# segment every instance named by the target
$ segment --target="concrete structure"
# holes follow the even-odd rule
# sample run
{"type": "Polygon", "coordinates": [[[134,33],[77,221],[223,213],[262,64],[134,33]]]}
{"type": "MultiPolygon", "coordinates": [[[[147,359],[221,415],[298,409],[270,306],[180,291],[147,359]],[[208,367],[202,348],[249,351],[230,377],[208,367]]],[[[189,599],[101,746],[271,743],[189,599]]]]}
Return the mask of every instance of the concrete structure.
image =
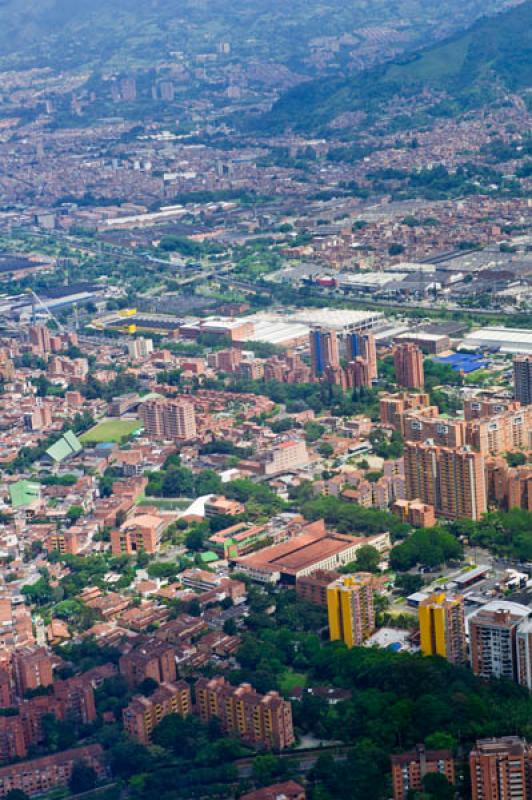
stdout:
{"type": "Polygon", "coordinates": [[[449,597],[443,592],[436,592],[420,602],[418,609],[420,632],[420,642],[421,650],[424,655],[438,655],[455,664],[464,663],[467,659],[467,651],[465,631],[464,600],[462,596],[449,597]]]}
{"type": "Polygon", "coordinates": [[[404,460],[405,466],[406,496],[407,500],[418,500],[435,508],[437,513],[449,519],[469,518],[478,521],[487,509],[486,484],[483,456],[467,447],[453,448],[440,447],[429,440],[425,442],[406,442],[404,460]]]}
{"type": "Polygon", "coordinates": [[[23,762],[0,768],[0,798],[6,797],[12,790],[18,789],[31,797],[49,792],[56,787],[68,785],[75,764],[82,762],[95,770],[97,777],[101,779],[105,777],[107,771],[105,766],[103,750],[100,744],[93,744],[60,752],[56,754],[23,762]]]}
{"type": "Polygon", "coordinates": [[[309,335],[309,339],[311,358],[312,372],[315,377],[322,377],[328,368],[338,369],[340,365],[339,353],[337,335],[335,330],[331,330],[321,327],[317,327],[312,329],[309,335]]]}
{"type": "Polygon", "coordinates": [[[526,741],[516,736],[478,740],[475,747],[470,753],[469,757],[472,800],[530,800],[532,793],[530,788],[531,766],[532,753],[530,747],[526,741]]]}
{"type": "Polygon", "coordinates": [[[375,612],[373,598],[373,588],[370,578],[351,575],[339,578],[327,587],[327,600],[329,631],[331,641],[342,640],[349,648],[359,645],[375,631],[375,612]]]}
{"type": "Polygon", "coordinates": [[[423,777],[429,773],[439,773],[445,776],[450,784],[455,784],[455,766],[451,750],[443,750],[427,751],[424,746],[419,744],[414,751],[391,756],[392,779],[394,800],[406,800],[410,792],[423,791],[423,777]]]}
{"type": "Polygon", "coordinates": [[[513,365],[514,392],[515,399],[523,405],[532,405],[532,354],[530,355],[519,355],[514,358],[513,365]]]}
{"type": "Polygon", "coordinates": [[[125,732],[146,746],[150,743],[153,731],[162,719],[170,714],[178,714],[184,718],[192,712],[192,702],[190,686],[184,681],[180,681],[176,683],[164,682],[148,697],[141,695],[134,696],[128,706],[123,709],[122,718],[125,732]]]}
{"type": "Polygon", "coordinates": [[[155,398],[140,405],[139,414],[143,422],[146,435],[155,440],[193,440],[196,436],[196,418],[193,404],[182,400],[159,399],[155,398]]]}
{"type": "Polygon", "coordinates": [[[417,389],[422,389],[424,385],[423,353],[415,344],[407,343],[398,345],[394,349],[394,363],[397,384],[406,388],[417,389]]]}
{"type": "MultiPolygon", "coordinates": [[[[519,604],[507,601],[492,601],[475,613],[468,619],[470,645],[470,656],[472,669],[475,674],[483,678],[505,678],[512,681],[517,680],[518,674],[517,639],[517,633],[520,623],[528,618],[531,609],[519,604]]],[[[522,663],[522,672],[525,673],[525,665],[522,663]]]]}
{"type": "Polygon", "coordinates": [[[274,691],[262,695],[255,691],[250,684],[242,684],[237,687],[231,685],[222,677],[216,678],[200,678],[195,685],[196,707],[201,720],[206,723],[215,716],[219,719],[223,731],[230,735],[234,735],[253,745],[280,750],[290,746],[294,741],[291,704],[274,691]]]}

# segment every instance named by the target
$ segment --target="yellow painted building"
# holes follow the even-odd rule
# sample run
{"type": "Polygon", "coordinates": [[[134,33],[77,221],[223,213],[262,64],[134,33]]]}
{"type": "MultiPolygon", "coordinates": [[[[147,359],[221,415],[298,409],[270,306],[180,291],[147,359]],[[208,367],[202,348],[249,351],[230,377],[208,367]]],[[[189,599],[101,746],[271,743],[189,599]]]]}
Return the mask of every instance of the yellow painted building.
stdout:
{"type": "Polygon", "coordinates": [[[438,655],[454,663],[461,663],[465,661],[467,656],[466,647],[464,611],[464,602],[462,596],[449,597],[443,592],[436,592],[421,602],[418,609],[418,615],[420,631],[420,644],[422,653],[427,656],[438,655]]]}
{"type": "Polygon", "coordinates": [[[349,648],[359,645],[375,631],[375,616],[371,578],[367,576],[347,575],[331,583],[327,588],[327,599],[329,630],[331,641],[342,640],[349,648]]]}

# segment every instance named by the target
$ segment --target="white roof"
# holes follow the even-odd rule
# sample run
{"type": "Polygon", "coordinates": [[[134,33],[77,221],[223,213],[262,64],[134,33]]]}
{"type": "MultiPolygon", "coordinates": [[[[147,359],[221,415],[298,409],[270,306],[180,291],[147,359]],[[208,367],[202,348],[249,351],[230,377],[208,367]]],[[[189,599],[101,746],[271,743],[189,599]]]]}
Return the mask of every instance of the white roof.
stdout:
{"type": "Polygon", "coordinates": [[[517,329],[498,327],[485,327],[468,334],[463,338],[463,344],[468,346],[487,347],[499,347],[506,352],[511,353],[532,353],[532,329],[517,329]]]}

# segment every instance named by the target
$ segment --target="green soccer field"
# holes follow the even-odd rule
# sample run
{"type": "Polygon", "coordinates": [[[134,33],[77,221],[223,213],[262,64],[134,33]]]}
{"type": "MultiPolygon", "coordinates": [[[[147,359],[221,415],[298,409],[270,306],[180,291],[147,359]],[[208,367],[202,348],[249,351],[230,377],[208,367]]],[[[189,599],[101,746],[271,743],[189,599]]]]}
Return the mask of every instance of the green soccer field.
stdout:
{"type": "Polygon", "coordinates": [[[86,432],[79,439],[84,443],[120,442],[125,437],[139,430],[142,426],[140,420],[128,420],[111,419],[102,421],[86,432]]]}

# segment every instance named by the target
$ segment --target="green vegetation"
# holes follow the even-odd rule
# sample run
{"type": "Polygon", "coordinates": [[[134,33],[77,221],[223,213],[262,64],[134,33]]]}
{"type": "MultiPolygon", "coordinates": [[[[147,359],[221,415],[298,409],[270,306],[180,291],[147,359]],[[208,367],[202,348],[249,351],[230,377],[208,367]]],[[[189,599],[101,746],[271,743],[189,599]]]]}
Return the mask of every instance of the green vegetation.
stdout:
{"type": "Polygon", "coordinates": [[[442,528],[435,527],[428,529],[418,529],[404,541],[393,548],[390,555],[390,566],[394,569],[406,571],[418,565],[430,568],[435,568],[451,560],[461,560],[463,556],[463,549],[459,540],[450,532],[442,528]]]}
{"type": "Polygon", "coordinates": [[[109,419],[101,422],[84,433],[79,439],[84,443],[118,443],[127,437],[137,432],[141,427],[141,423],[137,420],[115,419],[109,419]]]}
{"type": "Polygon", "coordinates": [[[514,92],[531,86],[530,62],[532,55],[530,33],[532,26],[532,3],[528,1],[495,17],[485,17],[473,25],[470,30],[420,51],[348,78],[331,78],[302,84],[287,92],[261,120],[261,127],[268,129],[280,129],[290,125],[300,129],[318,128],[328,123],[342,112],[359,110],[379,112],[384,104],[396,96],[418,95],[422,87],[437,90],[446,90],[450,95],[450,100],[441,102],[431,110],[434,115],[449,116],[463,109],[488,103],[496,97],[495,85],[498,81],[514,92]]]}
{"type": "Polygon", "coordinates": [[[302,508],[305,518],[312,521],[322,518],[332,527],[336,528],[339,532],[365,536],[389,531],[393,538],[402,538],[408,534],[410,527],[406,524],[400,521],[398,517],[388,512],[370,508],[365,508],[356,504],[347,502],[332,496],[321,496],[305,503],[302,508]]]}

